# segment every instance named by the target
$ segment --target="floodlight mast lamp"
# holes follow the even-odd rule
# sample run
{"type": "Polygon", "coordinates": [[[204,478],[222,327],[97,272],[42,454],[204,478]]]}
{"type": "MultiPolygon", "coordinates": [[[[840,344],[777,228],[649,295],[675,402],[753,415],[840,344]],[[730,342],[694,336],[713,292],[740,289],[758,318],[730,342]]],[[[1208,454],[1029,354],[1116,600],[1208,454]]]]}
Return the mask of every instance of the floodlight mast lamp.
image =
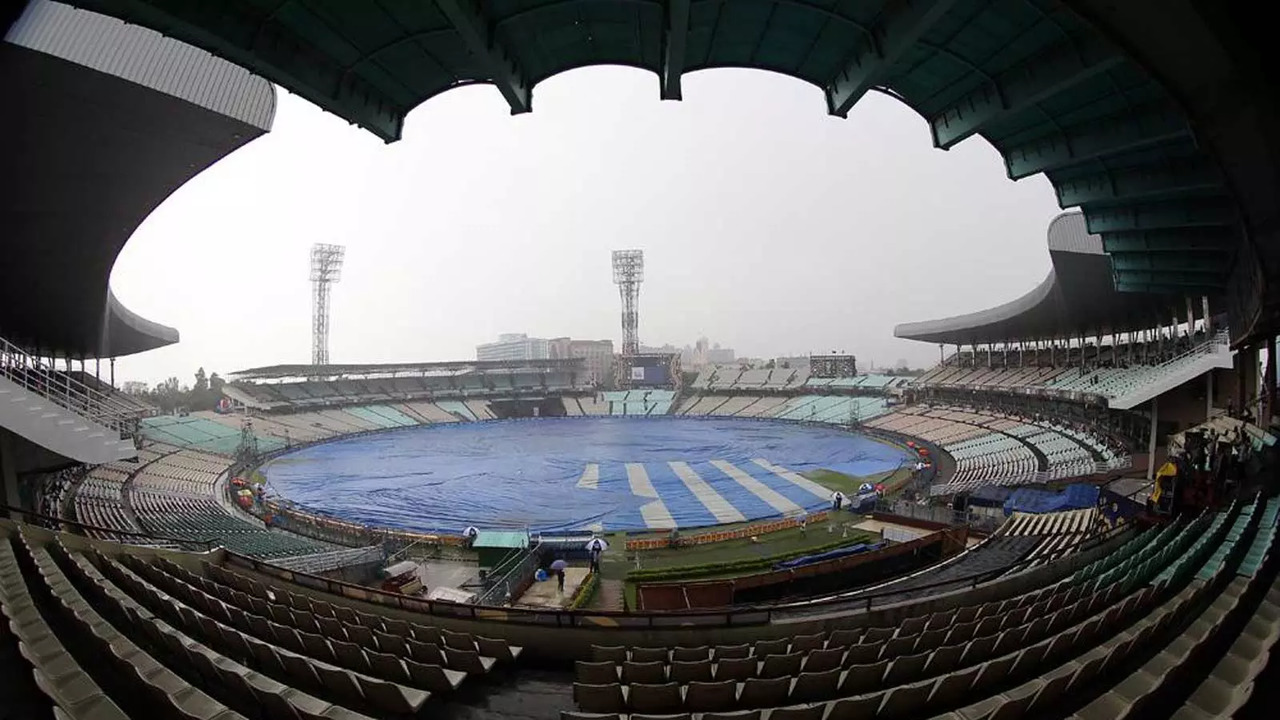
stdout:
{"type": "Polygon", "coordinates": [[[612,251],[613,282],[618,285],[622,304],[622,328],[623,332],[622,355],[633,356],[639,353],[638,326],[638,296],[644,273],[643,250],[632,249],[612,251]]]}
{"type": "Polygon", "coordinates": [[[345,247],[337,245],[318,243],[312,246],[311,257],[310,279],[312,283],[312,365],[327,365],[329,361],[329,329],[330,325],[329,302],[331,285],[340,280],[345,247]]]}

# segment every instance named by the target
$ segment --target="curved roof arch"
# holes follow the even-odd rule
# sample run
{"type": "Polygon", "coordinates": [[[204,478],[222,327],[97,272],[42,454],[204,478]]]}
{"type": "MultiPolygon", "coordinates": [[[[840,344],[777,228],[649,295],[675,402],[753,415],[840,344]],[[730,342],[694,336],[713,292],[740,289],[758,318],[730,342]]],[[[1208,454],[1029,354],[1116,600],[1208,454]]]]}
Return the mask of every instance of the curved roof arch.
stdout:
{"type": "Polygon", "coordinates": [[[1091,0],[731,0],[431,0],[341,4],[322,0],[191,2],[184,0],[71,0],[74,4],[144,25],[234,61],[391,142],[400,137],[406,113],[427,99],[464,84],[492,83],[516,114],[533,110],[533,90],[540,81],[571,69],[601,64],[626,65],[657,73],[659,97],[680,100],[682,74],[705,68],[742,67],[777,71],[823,89],[829,113],[843,117],[868,91],[879,90],[901,99],[927,120],[935,146],[945,149],[976,135],[996,146],[1011,180],[1046,173],[1063,208],[1079,207],[1114,259],[1115,286],[1122,291],[1211,294],[1223,292],[1241,239],[1240,212],[1215,160],[1202,151],[1192,122],[1163,84],[1073,7],[1091,0]],[[1194,252],[1194,263],[1178,256],[1194,252]]]}
{"type": "Polygon", "coordinates": [[[0,85],[8,102],[22,111],[0,113],[0,148],[13,181],[0,196],[0,216],[5,254],[0,266],[0,336],[37,353],[85,357],[110,357],[135,353],[178,342],[178,331],[138,316],[118,300],[110,288],[110,272],[125,243],[147,215],[189,179],[271,127],[275,110],[275,90],[268,82],[208,53],[110,17],[76,10],[58,3],[39,0],[28,4],[6,31],[0,46],[0,85]]]}
{"type": "Polygon", "coordinates": [[[1171,303],[1163,295],[1148,293],[1123,293],[1115,290],[1112,281],[1112,258],[1104,252],[1102,238],[1088,232],[1086,219],[1080,212],[1065,212],[1054,218],[1048,227],[1047,240],[1052,266],[1045,279],[1029,292],[1011,301],[980,311],[928,321],[899,324],[893,334],[899,338],[954,345],[1078,338],[1082,336],[1108,335],[1147,329],[1170,319],[1171,303]]]}

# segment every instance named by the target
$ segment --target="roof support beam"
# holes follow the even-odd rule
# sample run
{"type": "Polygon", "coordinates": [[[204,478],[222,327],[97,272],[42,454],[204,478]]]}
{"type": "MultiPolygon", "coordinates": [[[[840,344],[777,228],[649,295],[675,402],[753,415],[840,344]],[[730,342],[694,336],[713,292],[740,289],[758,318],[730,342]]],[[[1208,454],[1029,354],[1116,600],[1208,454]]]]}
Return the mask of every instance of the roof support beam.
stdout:
{"type": "Polygon", "coordinates": [[[1196,252],[1150,254],[1142,252],[1111,253],[1112,268],[1116,272],[1152,272],[1163,273],[1167,272],[1208,274],[1225,276],[1230,257],[1227,253],[1214,251],[1200,251],[1196,252]]]}
{"type": "Polygon", "coordinates": [[[1114,276],[1116,290],[1120,292],[1137,292],[1163,294],[1192,295],[1211,295],[1220,291],[1226,277],[1225,273],[1213,275],[1173,272],[1118,272],[1114,276]]]}
{"type": "Polygon", "coordinates": [[[1060,92],[1110,69],[1122,62],[1122,56],[1096,36],[1088,35],[1057,45],[1011,69],[974,89],[953,103],[932,114],[929,123],[935,147],[946,149],[977,133],[990,124],[1026,110],[1060,92]]]}
{"type": "Polygon", "coordinates": [[[669,0],[665,3],[664,34],[662,42],[663,52],[663,63],[660,78],[662,100],[682,100],[681,80],[686,62],[687,37],[689,28],[691,0],[669,0]]]}
{"type": "Polygon", "coordinates": [[[845,118],[853,106],[873,87],[884,82],[891,68],[925,33],[955,5],[958,0],[899,0],[888,5],[866,39],[857,47],[840,72],[824,89],[830,114],[845,118]]]}
{"type": "Polygon", "coordinates": [[[1122,152],[1144,148],[1188,136],[1190,131],[1183,114],[1170,104],[1148,106],[1129,113],[1080,124],[1029,142],[1003,149],[1007,173],[1011,179],[1017,179],[1122,152]]]}
{"type": "Polygon", "coordinates": [[[1105,251],[1113,255],[1120,253],[1177,253],[1207,251],[1234,252],[1240,239],[1238,233],[1229,227],[1210,227],[1171,228],[1140,231],[1139,230],[1102,233],[1101,237],[1105,251]]]}
{"type": "Polygon", "coordinates": [[[1229,198],[1201,198],[1109,207],[1085,210],[1086,220],[1089,232],[1096,234],[1124,231],[1219,226],[1235,226],[1239,220],[1236,208],[1229,198]]]}
{"type": "Polygon", "coordinates": [[[1066,179],[1052,178],[1059,204],[1063,209],[1088,203],[1115,202],[1140,199],[1147,200],[1217,192],[1225,194],[1222,177],[1213,164],[1203,157],[1194,157],[1112,170],[1066,179]]]}
{"type": "Polygon", "coordinates": [[[481,60],[490,78],[510,105],[512,114],[531,112],[531,89],[528,82],[519,69],[511,53],[493,38],[491,26],[476,0],[434,0],[441,11],[457,31],[471,54],[481,60]]]}

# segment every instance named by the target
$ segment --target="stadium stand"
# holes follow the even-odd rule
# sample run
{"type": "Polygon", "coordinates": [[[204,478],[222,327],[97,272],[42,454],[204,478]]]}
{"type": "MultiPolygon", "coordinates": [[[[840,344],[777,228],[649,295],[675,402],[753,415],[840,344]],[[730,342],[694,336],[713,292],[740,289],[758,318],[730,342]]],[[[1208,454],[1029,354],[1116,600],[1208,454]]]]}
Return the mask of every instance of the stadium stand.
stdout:
{"type": "Polygon", "coordinates": [[[1170,342],[1158,349],[1148,345],[1123,343],[1117,346],[1070,348],[1060,352],[1036,351],[1029,358],[1015,350],[992,357],[977,357],[970,353],[957,353],[915,380],[912,386],[984,390],[999,390],[1069,398],[1094,396],[1106,399],[1112,407],[1129,408],[1168,389],[1170,381],[1185,382],[1215,367],[1230,368],[1231,362],[1228,335],[1222,331],[1206,337],[1201,331],[1196,338],[1181,337],[1177,343],[1170,342]]]}
{"type": "Polygon", "coordinates": [[[603,403],[607,403],[609,408],[607,414],[617,416],[644,416],[669,414],[673,402],[675,398],[675,392],[668,390],[631,390],[629,391],[612,391],[602,393],[601,398],[603,403]]]}
{"type": "Polygon", "coordinates": [[[139,469],[124,489],[126,500],[142,529],[149,533],[197,544],[211,541],[251,557],[282,558],[335,550],[335,546],[303,538],[283,531],[266,528],[261,524],[244,519],[223,504],[219,478],[227,469],[228,459],[189,449],[183,449],[157,458],[139,469]]]}

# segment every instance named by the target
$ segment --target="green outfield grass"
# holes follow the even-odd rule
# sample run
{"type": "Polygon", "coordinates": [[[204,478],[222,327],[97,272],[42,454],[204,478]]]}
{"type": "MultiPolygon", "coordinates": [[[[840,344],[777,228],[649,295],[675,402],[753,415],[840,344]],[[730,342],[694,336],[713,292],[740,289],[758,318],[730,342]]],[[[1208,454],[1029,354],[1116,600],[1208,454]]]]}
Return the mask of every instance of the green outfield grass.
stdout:
{"type": "MultiPolygon", "coordinates": [[[[601,559],[601,578],[626,581],[624,591],[629,607],[635,607],[635,582],[627,580],[628,574],[636,570],[678,570],[686,567],[696,574],[681,577],[680,581],[696,581],[734,577],[761,572],[768,569],[768,563],[753,566],[741,562],[784,555],[795,557],[819,548],[829,548],[834,544],[849,544],[879,540],[873,535],[852,528],[864,519],[862,515],[842,512],[829,520],[757,536],[758,543],[745,538],[697,546],[649,550],[630,554],[625,550],[626,534],[618,533],[609,537],[610,548],[601,559]],[[737,568],[716,568],[731,563],[741,563],[737,568]]],[[[855,494],[863,483],[888,482],[907,469],[900,469],[859,477],[828,470],[818,470],[804,473],[805,477],[834,491],[838,490],[848,495],[855,494]]],[[[739,523],[719,527],[726,531],[753,523],[739,523]]],[[[652,533],[633,537],[663,538],[667,533],[652,533]]]]}

